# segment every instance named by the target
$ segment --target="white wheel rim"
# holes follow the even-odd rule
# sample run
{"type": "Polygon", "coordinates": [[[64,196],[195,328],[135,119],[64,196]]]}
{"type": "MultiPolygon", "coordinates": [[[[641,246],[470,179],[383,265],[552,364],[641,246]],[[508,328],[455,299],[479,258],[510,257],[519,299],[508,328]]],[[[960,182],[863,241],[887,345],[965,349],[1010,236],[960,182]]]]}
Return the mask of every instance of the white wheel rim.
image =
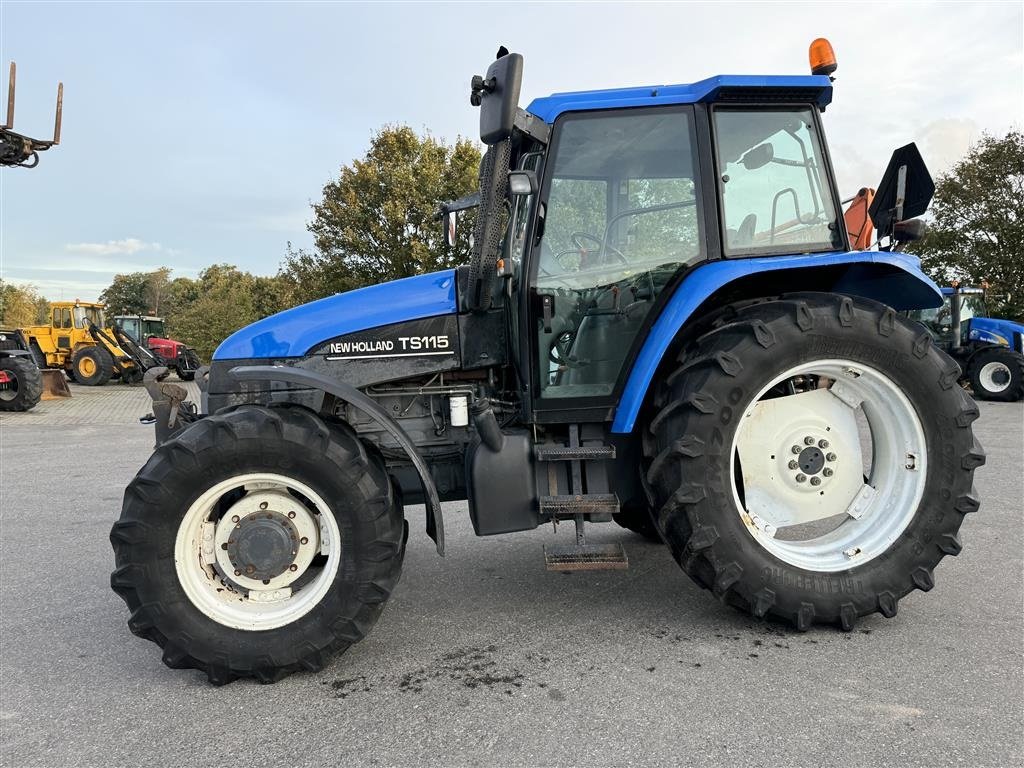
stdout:
{"type": "Polygon", "coordinates": [[[993,361],[983,365],[979,373],[979,378],[982,385],[987,391],[994,393],[1001,393],[1009,387],[1011,379],[1011,373],[1009,367],[1003,363],[997,361],[993,361]]]}
{"type": "Polygon", "coordinates": [[[912,521],[923,495],[927,472],[927,447],[921,421],[914,407],[895,383],[884,374],[863,364],[841,359],[827,359],[796,366],[772,380],[747,407],[733,440],[731,454],[732,478],[737,478],[737,458],[742,475],[743,501],[736,481],[732,488],[737,511],[754,539],[774,556],[787,563],[810,571],[835,572],[857,567],[886,552],[912,521]],[[822,388],[761,400],[781,383],[802,379],[822,388]],[[789,535],[807,524],[818,525],[832,517],[839,522],[833,529],[798,541],[789,535]],[[870,440],[870,470],[865,483],[863,433],[857,419],[866,424],[870,440]]]}
{"type": "Polygon", "coordinates": [[[340,530],[327,502],[307,485],[286,476],[270,473],[252,473],[229,478],[209,488],[188,508],[179,527],[175,544],[175,565],[179,582],[191,603],[212,620],[235,629],[253,631],[268,630],[294,622],[314,608],[331,588],[340,564],[340,530]],[[258,526],[273,533],[277,541],[290,542],[294,549],[278,556],[279,564],[286,558],[291,562],[281,573],[256,573],[257,578],[251,577],[256,567],[247,568],[245,552],[237,549],[238,541],[246,542],[242,534],[258,526]],[[225,495],[243,488],[246,494],[218,512],[218,504],[225,495]],[[312,565],[317,553],[328,556],[323,567],[312,565]],[[288,492],[300,493],[309,504],[288,492]]]}

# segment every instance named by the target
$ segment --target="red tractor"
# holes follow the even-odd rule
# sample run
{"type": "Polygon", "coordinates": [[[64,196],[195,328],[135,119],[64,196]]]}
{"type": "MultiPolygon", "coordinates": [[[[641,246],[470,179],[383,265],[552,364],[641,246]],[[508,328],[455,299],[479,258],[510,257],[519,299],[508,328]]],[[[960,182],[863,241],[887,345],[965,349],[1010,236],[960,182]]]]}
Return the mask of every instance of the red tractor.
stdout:
{"type": "Polygon", "coordinates": [[[163,318],[137,315],[133,316],[123,315],[114,317],[115,322],[120,329],[140,345],[144,344],[157,360],[157,364],[166,366],[174,371],[181,380],[190,381],[194,379],[195,373],[200,366],[200,361],[195,351],[181,342],[166,337],[163,318]]]}

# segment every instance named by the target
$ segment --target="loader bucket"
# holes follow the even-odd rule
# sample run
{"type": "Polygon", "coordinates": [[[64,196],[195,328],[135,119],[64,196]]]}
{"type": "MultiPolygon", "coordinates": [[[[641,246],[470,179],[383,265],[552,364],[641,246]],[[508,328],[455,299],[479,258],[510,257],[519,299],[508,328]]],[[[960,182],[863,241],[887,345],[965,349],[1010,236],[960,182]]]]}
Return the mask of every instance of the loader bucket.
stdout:
{"type": "Polygon", "coordinates": [[[61,370],[49,369],[41,371],[43,378],[43,387],[42,400],[48,400],[64,398],[72,396],[64,373],[61,370]]]}

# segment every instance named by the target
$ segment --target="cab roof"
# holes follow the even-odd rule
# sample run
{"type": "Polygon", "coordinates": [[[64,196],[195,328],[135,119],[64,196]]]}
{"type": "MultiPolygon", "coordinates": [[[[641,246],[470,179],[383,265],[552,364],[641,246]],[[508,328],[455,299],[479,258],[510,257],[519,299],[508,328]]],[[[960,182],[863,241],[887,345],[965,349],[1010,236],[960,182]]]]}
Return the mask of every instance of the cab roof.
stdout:
{"type": "Polygon", "coordinates": [[[528,112],[550,124],[565,112],[592,110],[714,102],[754,104],[758,103],[787,102],[813,103],[823,109],[832,101],[832,84],[830,78],[824,75],[776,76],[720,75],[689,84],[663,85],[587,91],[557,93],[533,100],[527,108],[528,112]]]}

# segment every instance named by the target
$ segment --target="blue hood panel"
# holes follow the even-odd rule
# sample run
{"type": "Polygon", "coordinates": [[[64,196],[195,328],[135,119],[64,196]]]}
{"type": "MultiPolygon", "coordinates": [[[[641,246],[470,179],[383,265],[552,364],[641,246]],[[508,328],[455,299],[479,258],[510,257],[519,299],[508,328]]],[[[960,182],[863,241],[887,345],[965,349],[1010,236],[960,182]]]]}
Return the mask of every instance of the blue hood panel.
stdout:
{"type": "Polygon", "coordinates": [[[299,357],[326,340],[340,335],[400,322],[457,312],[455,270],[415,276],[334,295],[264,318],[232,334],[215,351],[213,360],[299,357]]]}
{"type": "Polygon", "coordinates": [[[969,337],[974,340],[992,343],[1003,343],[992,334],[998,334],[1012,347],[1014,343],[1013,338],[1015,333],[1024,333],[1024,325],[1011,320],[992,318],[976,317],[970,319],[970,332],[969,337]]]}

